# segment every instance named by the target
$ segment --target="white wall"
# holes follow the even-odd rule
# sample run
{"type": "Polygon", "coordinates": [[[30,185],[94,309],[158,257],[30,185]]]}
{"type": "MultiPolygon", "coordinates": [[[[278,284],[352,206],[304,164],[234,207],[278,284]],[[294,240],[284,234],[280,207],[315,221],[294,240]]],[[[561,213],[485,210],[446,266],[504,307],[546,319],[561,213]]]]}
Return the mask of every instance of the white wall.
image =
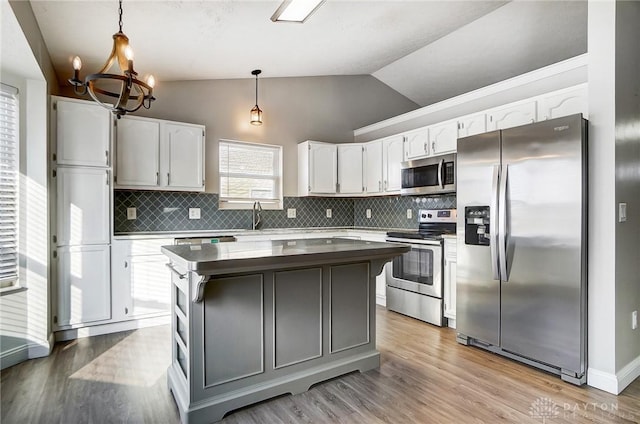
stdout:
{"type": "Polygon", "coordinates": [[[1,81],[19,88],[20,118],[20,205],[19,228],[20,280],[26,290],[0,295],[0,367],[4,368],[25,359],[47,355],[50,350],[49,293],[48,205],[47,182],[48,110],[48,89],[57,87],[55,74],[30,6],[29,2],[15,2],[10,5],[6,0],[2,0],[2,57],[0,75],[1,81]],[[54,84],[48,85],[43,73],[54,84]],[[26,34],[21,32],[28,27],[26,34]]]}

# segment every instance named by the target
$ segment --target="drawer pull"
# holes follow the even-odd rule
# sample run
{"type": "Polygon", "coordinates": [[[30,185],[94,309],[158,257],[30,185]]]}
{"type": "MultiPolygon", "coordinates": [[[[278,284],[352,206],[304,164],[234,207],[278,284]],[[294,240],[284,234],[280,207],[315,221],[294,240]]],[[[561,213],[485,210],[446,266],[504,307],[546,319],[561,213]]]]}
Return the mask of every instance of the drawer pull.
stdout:
{"type": "Polygon", "coordinates": [[[176,270],[174,266],[170,263],[167,263],[166,266],[167,267],[181,279],[185,279],[187,275],[186,273],[184,274],[183,274],[176,270]]]}

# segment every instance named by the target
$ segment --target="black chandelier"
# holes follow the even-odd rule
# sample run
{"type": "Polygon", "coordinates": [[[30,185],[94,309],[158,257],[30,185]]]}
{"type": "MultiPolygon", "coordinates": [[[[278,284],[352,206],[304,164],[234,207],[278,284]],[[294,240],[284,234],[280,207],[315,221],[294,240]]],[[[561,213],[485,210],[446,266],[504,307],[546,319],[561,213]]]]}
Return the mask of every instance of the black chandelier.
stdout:
{"type": "Polygon", "coordinates": [[[129,44],[129,39],[122,31],[123,24],[122,17],[122,0],[119,0],[119,31],[113,35],[113,49],[104,66],[98,72],[85,77],[84,82],[79,79],[79,72],[83,63],[77,55],[73,60],[74,76],[68,80],[74,87],[74,92],[79,95],[89,94],[94,101],[111,111],[118,119],[125,114],[134,112],[142,107],[149,109],[153,100],[153,89],[155,82],[154,77],[150,74],[145,83],[137,78],[138,73],[133,70],[133,52],[129,44]],[[106,73],[117,60],[121,73],[117,74],[106,73]],[[117,99],[113,105],[113,99],[117,99]]]}

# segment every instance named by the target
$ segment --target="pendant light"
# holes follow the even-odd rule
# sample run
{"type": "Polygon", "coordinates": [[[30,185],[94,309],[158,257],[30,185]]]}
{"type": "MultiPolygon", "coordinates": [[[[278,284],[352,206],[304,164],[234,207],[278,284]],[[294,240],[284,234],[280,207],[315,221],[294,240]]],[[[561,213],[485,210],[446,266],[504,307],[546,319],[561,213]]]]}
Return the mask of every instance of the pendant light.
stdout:
{"type": "Polygon", "coordinates": [[[255,106],[252,108],[250,113],[251,119],[250,123],[257,126],[262,125],[262,111],[258,105],[258,75],[262,72],[258,69],[252,71],[251,74],[255,76],[255,106]]]}
{"type": "Polygon", "coordinates": [[[127,113],[135,112],[142,107],[149,109],[152,101],[154,101],[153,92],[155,81],[154,77],[150,74],[145,83],[137,78],[138,73],[133,70],[133,53],[128,38],[122,31],[123,24],[122,17],[123,13],[122,6],[122,0],[119,0],[119,31],[113,35],[113,47],[110,55],[102,68],[98,72],[85,77],[84,82],[79,79],[79,72],[83,63],[77,55],[73,60],[74,77],[68,80],[74,87],[74,92],[79,95],[89,94],[93,100],[109,110],[119,118],[127,113]],[[121,72],[116,74],[107,73],[117,60],[121,72]]]}

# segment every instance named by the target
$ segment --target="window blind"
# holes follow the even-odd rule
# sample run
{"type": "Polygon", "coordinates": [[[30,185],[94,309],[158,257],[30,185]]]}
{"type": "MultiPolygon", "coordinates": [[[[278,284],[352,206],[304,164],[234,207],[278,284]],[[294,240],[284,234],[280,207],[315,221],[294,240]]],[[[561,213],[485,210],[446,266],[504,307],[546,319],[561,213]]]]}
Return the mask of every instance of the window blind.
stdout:
{"type": "Polygon", "coordinates": [[[2,84],[0,91],[0,288],[8,287],[16,283],[18,276],[18,199],[19,167],[18,106],[17,89],[2,84]]]}
{"type": "Polygon", "coordinates": [[[281,187],[281,163],[282,147],[278,146],[221,140],[219,144],[219,160],[220,198],[221,202],[241,204],[252,203],[256,201],[267,204],[281,204],[282,200],[281,187]]]}

